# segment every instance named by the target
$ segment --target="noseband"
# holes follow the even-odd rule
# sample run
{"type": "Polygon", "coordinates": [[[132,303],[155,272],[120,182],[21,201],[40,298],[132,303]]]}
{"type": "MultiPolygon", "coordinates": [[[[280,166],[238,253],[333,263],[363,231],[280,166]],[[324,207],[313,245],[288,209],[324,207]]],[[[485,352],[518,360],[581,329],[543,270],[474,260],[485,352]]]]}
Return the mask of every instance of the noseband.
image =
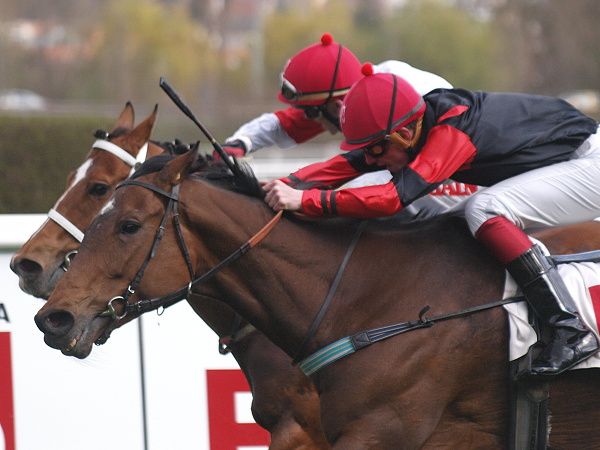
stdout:
{"type": "MultiPolygon", "coordinates": [[[[145,160],[148,147],[147,143],[141,148],[136,157],[134,157],[117,145],[105,139],[97,139],[92,146],[93,149],[97,149],[104,150],[114,155],[132,168],[130,174],[145,160]]],[[[68,219],[52,207],[47,214],[48,218],[55,222],[81,244],[84,237],[84,232],[82,231],[68,219]]],[[[64,261],[61,268],[66,272],[70,266],[72,258],[77,254],[77,250],[73,250],[65,255],[64,261]]],[[[95,133],[98,137],[100,130],[95,133]]],[[[106,137],[108,137],[108,133],[104,132],[106,137]]]]}
{"type": "Polygon", "coordinates": [[[192,292],[194,287],[209,279],[231,263],[237,260],[263,240],[278,222],[282,215],[282,211],[278,212],[266,225],[240,247],[213,267],[199,277],[194,278],[193,264],[181,230],[178,208],[180,184],[175,185],[172,192],[168,192],[152,184],[137,180],[126,180],[117,185],[116,189],[128,186],[140,186],[169,199],[149,253],[123,295],[114,297],[108,302],[107,309],[98,315],[111,318],[116,322],[122,319],[132,312],[138,315],[161,308],[165,308],[187,298],[192,292]],[[130,303],[128,300],[130,295],[134,294],[139,286],[145,270],[151,259],[155,256],[157,248],[164,234],[165,226],[170,215],[172,217],[178,244],[186,262],[190,278],[188,285],[176,291],[161,297],[130,303]],[[117,313],[115,306],[121,302],[123,313],[117,313]]]}

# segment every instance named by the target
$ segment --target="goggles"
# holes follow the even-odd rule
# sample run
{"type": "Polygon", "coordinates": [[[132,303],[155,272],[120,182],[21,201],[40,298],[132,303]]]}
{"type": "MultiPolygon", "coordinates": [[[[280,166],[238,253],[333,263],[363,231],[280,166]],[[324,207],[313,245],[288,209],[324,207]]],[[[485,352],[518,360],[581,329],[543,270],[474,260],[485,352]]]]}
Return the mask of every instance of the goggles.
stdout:
{"type": "Polygon", "coordinates": [[[290,81],[284,78],[283,73],[280,74],[281,92],[282,96],[287,100],[295,102],[302,101],[328,100],[330,98],[344,95],[351,89],[348,87],[336,90],[318,91],[305,93],[298,91],[290,81]]]}
{"type": "Polygon", "coordinates": [[[387,151],[391,143],[393,143],[407,150],[415,146],[420,137],[421,134],[423,118],[421,116],[417,121],[413,131],[413,135],[411,139],[406,139],[398,133],[394,132],[377,141],[362,148],[365,153],[374,158],[378,158],[384,155],[387,151]]]}
{"type": "Polygon", "coordinates": [[[363,152],[368,155],[374,158],[380,158],[388,151],[391,141],[388,136],[385,138],[380,140],[367,146],[363,147],[363,152]]]}
{"type": "Polygon", "coordinates": [[[284,78],[283,71],[280,75],[280,87],[282,96],[288,100],[293,101],[297,101],[300,96],[302,95],[295,87],[291,82],[284,78]]]}

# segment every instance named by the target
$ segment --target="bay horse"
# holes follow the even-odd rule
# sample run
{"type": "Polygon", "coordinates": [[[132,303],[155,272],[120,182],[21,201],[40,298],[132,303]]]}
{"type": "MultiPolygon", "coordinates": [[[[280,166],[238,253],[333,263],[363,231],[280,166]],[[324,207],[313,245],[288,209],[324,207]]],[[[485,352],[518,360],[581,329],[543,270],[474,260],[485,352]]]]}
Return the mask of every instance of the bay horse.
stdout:
{"type": "MultiPolygon", "coordinates": [[[[273,344],[261,333],[239,322],[239,317],[223,303],[210,298],[194,296],[189,299],[189,303],[221,339],[228,341],[227,351],[231,352],[249,382],[253,395],[252,412],[257,423],[271,433],[271,450],[314,449],[329,449],[321,430],[317,395],[314,387],[301,371],[291,365],[289,357],[273,344]],[[230,339],[235,327],[247,335],[236,334],[235,339],[230,339]]],[[[90,223],[109,199],[117,184],[129,176],[132,162],[101,148],[92,147],[83,164],[69,175],[66,190],[52,208],[64,218],[48,219],[40,228],[16,253],[11,260],[11,268],[19,277],[19,283],[22,290],[37,297],[48,298],[60,278],[68,270],[64,260],[79,249],[80,241],[74,234],[83,236],[90,223]]],[[[105,140],[125,151],[134,159],[139,156],[144,143],[148,143],[147,158],[166,152],[163,145],[151,140],[150,136],[156,119],[156,110],[135,128],[133,105],[128,101],[105,140]]]]}
{"type": "MultiPolygon", "coordinates": [[[[335,341],[363,330],[411,320],[427,304],[434,314],[450,313],[501,298],[505,271],[470,235],[461,219],[441,217],[422,223],[399,225],[386,221],[371,221],[363,232],[349,261],[324,321],[304,347],[305,338],[358,226],[355,221],[306,222],[287,215],[254,249],[235,261],[202,284],[193,284],[194,292],[204,299],[223,300],[292,357],[305,347],[305,356],[335,341]]],[[[117,324],[105,314],[110,299],[128,297],[124,293],[144,267],[146,271],[131,300],[165,295],[190,283],[186,259],[195,275],[201,274],[223,261],[244,241],[271,220],[273,214],[254,187],[254,196],[239,194],[240,186],[257,186],[253,179],[212,180],[208,173],[194,175],[195,169],[205,165],[194,151],[168,161],[148,161],[136,179],[138,184],[119,188],[107,208],[92,222],[70,271],[65,275],[35,319],[48,345],[72,356],[86,357],[95,341],[103,341],[117,324]],[[178,216],[180,236],[169,219],[167,207],[176,188],[180,193],[178,216]],[[158,248],[154,239],[161,222],[165,225],[158,248]]],[[[334,450],[439,448],[500,449],[507,447],[507,326],[503,310],[496,308],[385,340],[337,361],[310,375],[319,392],[322,427],[334,450]]],[[[599,410],[596,398],[600,391],[600,374],[596,369],[568,373],[553,382],[551,403],[552,417],[551,447],[562,449],[600,448],[599,410]]]]}
{"type": "MultiPolygon", "coordinates": [[[[52,208],[48,218],[41,226],[13,256],[10,265],[11,269],[18,275],[20,288],[25,292],[36,297],[48,298],[59,278],[63,275],[71,257],[78,248],[84,231],[110,197],[116,185],[127,177],[143,147],[149,140],[156,116],[156,111],[134,128],[134,107],[128,101],[110,132],[96,141],[90,150],[82,164],[68,175],[65,191],[52,208]],[[100,145],[107,148],[101,148],[95,145],[100,145]]],[[[148,157],[163,153],[164,149],[150,141],[146,153],[148,157]]]]}

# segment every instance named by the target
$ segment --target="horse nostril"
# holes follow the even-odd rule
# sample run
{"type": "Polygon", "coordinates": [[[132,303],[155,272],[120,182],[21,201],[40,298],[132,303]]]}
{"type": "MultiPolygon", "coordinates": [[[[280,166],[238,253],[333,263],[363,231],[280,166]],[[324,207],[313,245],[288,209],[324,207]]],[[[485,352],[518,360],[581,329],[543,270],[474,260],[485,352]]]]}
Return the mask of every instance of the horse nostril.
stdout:
{"type": "Polygon", "coordinates": [[[34,261],[29,259],[24,258],[24,259],[17,260],[11,265],[15,273],[20,274],[26,274],[33,275],[41,273],[42,269],[41,265],[34,261]]]}
{"type": "Polygon", "coordinates": [[[70,331],[74,324],[74,319],[72,314],[66,311],[53,311],[40,321],[36,315],[36,322],[41,330],[46,334],[50,334],[54,336],[64,336],[70,331]]]}

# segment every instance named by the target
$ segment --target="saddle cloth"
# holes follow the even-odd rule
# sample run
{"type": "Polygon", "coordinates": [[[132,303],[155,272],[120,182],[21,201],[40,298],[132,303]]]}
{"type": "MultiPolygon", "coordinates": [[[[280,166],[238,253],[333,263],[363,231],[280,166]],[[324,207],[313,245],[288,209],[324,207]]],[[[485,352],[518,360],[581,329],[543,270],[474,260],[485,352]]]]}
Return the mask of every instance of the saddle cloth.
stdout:
{"type": "MultiPolygon", "coordinates": [[[[600,337],[598,323],[600,319],[600,264],[589,262],[582,263],[566,263],[557,265],[558,270],[575,302],[580,316],[587,325],[593,330],[597,337],[600,337]]],[[[528,309],[525,302],[507,304],[503,306],[508,312],[510,338],[509,349],[509,361],[514,360],[526,354],[530,346],[536,343],[537,337],[535,331],[528,323],[528,309]]],[[[516,283],[511,276],[507,273],[505,284],[504,298],[519,295],[520,291],[516,283]]],[[[600,352],[572,369],[580,369],[600,367],[600,352]]],[[[547,255],[547,248],[538,242],[544,250],[547,255]]]]}

